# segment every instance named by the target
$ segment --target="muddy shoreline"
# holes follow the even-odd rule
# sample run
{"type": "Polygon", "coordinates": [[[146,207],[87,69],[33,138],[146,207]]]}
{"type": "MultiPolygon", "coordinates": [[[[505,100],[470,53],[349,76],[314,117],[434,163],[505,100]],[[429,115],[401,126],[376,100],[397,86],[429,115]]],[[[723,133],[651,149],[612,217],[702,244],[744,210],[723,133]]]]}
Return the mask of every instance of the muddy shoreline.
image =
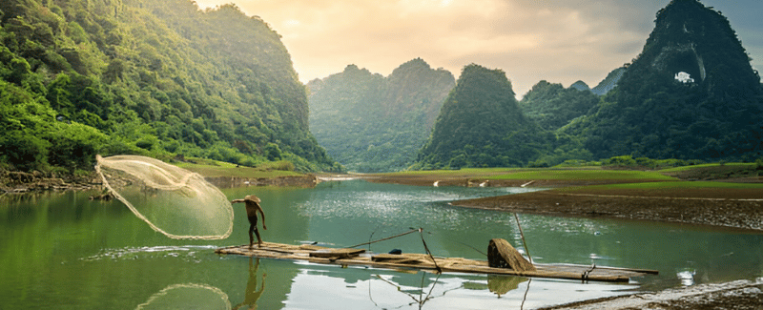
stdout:
{"type": "Polygon", "coordinates": [[[620,310],[705,310],[718,309],[741,310],[757,310],[763,308],[763,278],[756,281],[741,280],[717,284],[705,284],[665,290],[653,293],[642,293],[630,295],[590,300],[563,305],[543,308],[538,310],[593,310],[597,309],[620,310]]]}
{"type": "Polygon", "coordinates": [[[609,195],[578,195],[553,191],[542,191],[537,192],[451,202],[455,206],[510,212],[570,216],[619,218],[623,219],[670,222],[689,224],[718,226],[763,232],[763,199],[659,197],[644,197],[609,195]]]}

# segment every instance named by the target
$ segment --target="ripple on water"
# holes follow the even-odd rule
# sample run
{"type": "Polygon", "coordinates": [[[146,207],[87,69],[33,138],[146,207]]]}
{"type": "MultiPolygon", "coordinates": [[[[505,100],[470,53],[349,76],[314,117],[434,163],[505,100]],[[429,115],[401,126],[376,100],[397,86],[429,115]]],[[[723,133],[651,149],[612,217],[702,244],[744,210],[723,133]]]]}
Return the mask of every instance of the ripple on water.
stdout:
{"type": "Polygon", "coordinates": [[[187,245],[183,246],[164,246],[142,247],[128,247],[116,249],[101,249],[98,254],[80,259],[83,261],[120,260],[131,260],[148,258],[169,257],[184,258],[195,261],[197,260],[195,256],[198,251],[207,251],[216,249],[218,246],[208,245],[187,245]]]}

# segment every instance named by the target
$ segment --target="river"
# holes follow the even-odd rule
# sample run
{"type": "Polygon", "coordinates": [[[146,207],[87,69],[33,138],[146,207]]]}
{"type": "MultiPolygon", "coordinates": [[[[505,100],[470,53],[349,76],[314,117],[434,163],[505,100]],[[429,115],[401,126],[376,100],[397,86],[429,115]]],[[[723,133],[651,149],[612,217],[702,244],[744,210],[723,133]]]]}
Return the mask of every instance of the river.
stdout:
{"type": "MultiPolygon", "coordinates": [[[[439,276],[431,273],[311,264],[291,261],[216,255],[214,248],[248,243],[248,224],[242,203],[235,205],[235,221],[232,237],[219,241],[172,240],[154,231],[117,201],[100,202],[87,199],[93,192],[48,193],[0,197],[0,309],[52,308],[57,309],[249,309],[253,303],[262,309],[528,309],[592,298],[611,296],[632,292],[740,279],[753,279],[763,276],[763,235],[733,230],[697,226],[592,218],[555,217],[523,214],[518,215],[534,262],[590,264],[660,270],[660,276],[649,276],[620,284],[499,276],[448,274],[439,276]]],[[[521,192],[531,189],[508,188],[418,187],[353,181],[323,182],[315,188],[238,188],[222,190],[232,200],[252,193],[261,197],[269,230],[260,230],[265,241],[288,243],[313,242],[329,246],[348,246],[405,232],[412,228],[424,228],[424,237],[433,255],[483,259],[490,238],[503,238],[524,251],[514,214],[449,206],[448,201],[521,192]]],[[[370,245],[373,252],[403,251],[421,253],[425,252],[418,233],[370,245]]]]}

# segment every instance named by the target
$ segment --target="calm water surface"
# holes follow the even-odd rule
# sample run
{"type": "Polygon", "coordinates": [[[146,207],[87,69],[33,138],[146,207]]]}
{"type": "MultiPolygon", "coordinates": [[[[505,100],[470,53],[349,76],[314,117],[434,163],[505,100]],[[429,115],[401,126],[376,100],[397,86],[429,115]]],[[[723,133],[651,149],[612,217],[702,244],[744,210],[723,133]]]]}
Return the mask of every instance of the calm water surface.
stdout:
{"type": "MultiPolygon", "coordinates": [[[[741,279],[753,279],[763,276],[763,235],[703,227],[657,223],[524,215],[519,216],[534,261],[544,263],[571,263],[658,269],[661,275],[640,278],[627,284],[619,284],[479,275],[437,275],[420,272],[403,272],[360,267],[345,268],[289,261],[214,255],[215,247],[248,243],[248,226],[243,205],[237,205],[233,236],[223,241],[175,241],[155,232],[118,202],[88,201],[89,193],[66,193],[2,197],[0,208],[0,309],[52,308],[57,309],[252,309],[493,309],[497,308],[526,309],[636,291],[741,279]]],[[[520,249],[521,240],[513,214],[451,207],[447,203],[452,200],[521,192],[525,189],[438,187],[416,187],[351,181],[323,183],[313,189],[249,188],[225,189],[225,194],[232,199],[255,193],[262,198],[269,230],[261,232],[265,240],[284,243],[315,242],[330,246],[348,246],[405,232],[411,227],[423,227],[427,244],[434,255],[483,259],[489,238],[505,238],[520,249]]],[[[392,249],[424,253],[419,234],[415,234],[371,245],[373,252],[387,252],[392,249]]]]}

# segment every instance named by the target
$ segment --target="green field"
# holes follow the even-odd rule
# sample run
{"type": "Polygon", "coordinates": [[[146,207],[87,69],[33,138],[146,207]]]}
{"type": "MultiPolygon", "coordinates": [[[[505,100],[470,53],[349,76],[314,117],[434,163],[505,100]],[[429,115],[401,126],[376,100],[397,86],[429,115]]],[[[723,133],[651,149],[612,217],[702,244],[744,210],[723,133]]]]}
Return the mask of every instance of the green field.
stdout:
{"type": "Polygon", "coordinates": [[[461,176],[480,175],[486,175],[516,171],[537,170],[530,168],[507,168],[465,168],[457,170],[426,170],[404,171],[389,173],[379,173],[378,175],[393,177],[433,176],[457,177],[461,176]]]}
{"type": "Polygon", "coordinates": [[[658,172],[622,170],[545,170],[522,171],[494,176],[489,177],[489,179],[502,180],[639,180],[672,181],[678,179],[664,175],[658,172]]]}
{"type": "MultiPolygon", "coordinates": [[[[686,166],[671,168],[661,170],[658,172],[665,173],[680,172],[694,169],[703,168],[721,167],[721,164],[717,163],[711,163],[709,164],[705,164],[686,166]]],[[[740,166],[738,167],[746,166],[753,167],[757,164],[753,163],[727,163],[722,166],[740,166]]]]}

